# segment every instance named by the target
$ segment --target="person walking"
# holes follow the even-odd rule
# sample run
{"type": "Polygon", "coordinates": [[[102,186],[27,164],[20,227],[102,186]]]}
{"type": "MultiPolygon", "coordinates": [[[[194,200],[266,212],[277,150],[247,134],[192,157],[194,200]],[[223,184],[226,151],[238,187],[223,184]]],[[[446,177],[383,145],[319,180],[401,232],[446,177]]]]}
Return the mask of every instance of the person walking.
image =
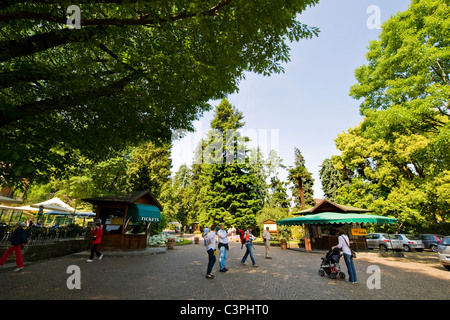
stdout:
{"type": "Polygon", "coordinates": [[[102,254],[98,251],[97,246],[101,243],[102,231],[101,225],[98,221],[92,232],[93,236],[92,243],[91,252],[90,256],[88,260],[85,261],[89,262],[93,262],[94,254],[96,254],[98,257],[100,261],[103,257],[103,254],[102,254]]]}
{"type": "Polygon", "coordinates": [[[225,231],[225,227],[224,224],[221,224],[219,229],[217,233],[218,237],[219,258],[220,272],[225,272],[229,270],[226,267],[226,263],[227,255],[229,248],[228,243],[229,239],[227,238],[232,234],[229,232],[225,231]]]}
{"type": "Polygon", "coordinates": [[[207,238],[206,240],[209,231],[208,227],[205,227],[203,230],[204,245],[207,246],[207,238]]]}
{"type": "Polygon", "coordinates": [[[251,259],[253,267],[258,267],[256,264],[253,254],[253,241],[255,238],[252,233],[253,230],[252,227],[250,227],[245,231],[244,235],[245,241],[246,251],[241,261],[242,266],[247,264],[245,262],[249,254],[251,259]]]}
{"type": "Polygon", "coordinates": [[[4,253],[0,259],[0,267],[2,267],[13,250],[15,254],[16,265],[16,269],[13,270],[13,272],[17,272],[22,270],[24,266],[23,258],[21,251],[26,243],[28,242],[27,240],[28,236],[26,231],[22,228],[22,224],[20,222],[16,222],[14,231],[11,237],[11,245],[4,253]]]}
{"type": "MultiPolygon", "coordinates": [[[[211,279],[215,278],[214,277],[214,276],[211,272],[214,265],[216,261],[216,256],[215,258],[216,252],[216,235],[214,231],[209,231],[205,238],[207,244],[207,248],[206,248],[208,255],[208,264],[207,269],[206,278],[211,279]]],[[[214,225],[211,225],[211,230],[214,230],[214,225]]]]}
{"type": "Polygon", "coordinates": [[[270,236],[269,227],[266,227],[266,229],[263,233],[263,236],[262,236],[264,240],[265,246],[266,259],[272,259],[272,257],[270,255],[270,236]]]}
{"type": "Polygon", "coordinates": [[[357,283],[356,271],[353,262],[353,257],[351,249],[349,243],[349,239],[345,232],[342,228],[338,228],[340,229],[337,229],[338,235],[338,241],[339,241],[338,245],[332,247],[331,249],[333,249],[338,248],[342,250],[344,258],[344,260],[346,264],[349,276],[349,282],[353,284],[357,283]]]}

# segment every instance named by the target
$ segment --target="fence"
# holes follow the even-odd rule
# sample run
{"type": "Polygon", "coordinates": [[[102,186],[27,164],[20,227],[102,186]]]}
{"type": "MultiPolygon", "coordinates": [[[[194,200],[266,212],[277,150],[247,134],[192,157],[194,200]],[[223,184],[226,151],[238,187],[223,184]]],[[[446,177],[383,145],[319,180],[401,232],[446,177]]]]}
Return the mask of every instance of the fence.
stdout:
{"type": "MultiPolygon", "coordinates": [[[[84,227],[74,224],[69,225],[56,228],[52,227],[36,227],[32,226],[25,229],[28,235],[28,245],[50,243],[58,242],[62,240],[70,240],[85,239],[88,235],[89,227],[84,227]]],[[[0,226],[0,245],[5,245],[10,244],[11,238],[14,231],[14,227],[4,224],[0,226]]]]}

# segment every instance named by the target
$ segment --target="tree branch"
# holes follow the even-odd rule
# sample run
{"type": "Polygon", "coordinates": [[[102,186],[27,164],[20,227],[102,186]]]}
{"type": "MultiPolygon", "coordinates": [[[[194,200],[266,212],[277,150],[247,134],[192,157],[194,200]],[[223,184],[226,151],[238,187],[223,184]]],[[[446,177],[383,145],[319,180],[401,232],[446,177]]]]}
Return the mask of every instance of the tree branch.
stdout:
{"type": "Polygon", "coordinates": [[[51,111],[66,109],[70,106],[76,106],[87,102],[93,99],[111,95],[124,90],[125,86],[142,73],[140,72],[135,72],[117,81],[111,83],[106,86],[85,91],[80,92],[73,95],[50,99],[46,99],[31,103],[18,106],[13,114],[3,114],[0,118],[0,127],[10,124],[23,118],[28,114],[32,114],[34,116],[37,114],[42,114],[51,111]]]}
{"type": "Polygon", "coordinates": [[[65,44],[84,41],[91,37],[104,35],[106,29],[103,27],[90,27],[92,28],[74,29],[76,30],[66,29],[56,30],[41,34],[34,35],[25,39],[15,40],[9,40],[0,42],[0,61],[7,61],[11,59],[28,55],[65,44]]]}

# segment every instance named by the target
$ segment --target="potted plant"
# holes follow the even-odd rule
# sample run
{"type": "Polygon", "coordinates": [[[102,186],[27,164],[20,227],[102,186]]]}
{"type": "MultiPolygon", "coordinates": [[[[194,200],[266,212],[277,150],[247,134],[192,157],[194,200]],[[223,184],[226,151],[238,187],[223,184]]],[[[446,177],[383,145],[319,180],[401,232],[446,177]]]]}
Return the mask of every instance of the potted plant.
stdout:
{"type": "Polygon", "coordinates": [[[280,239],[280,245],[282,250],[286,250],[287,248],[287,243],[286,239],[280,239]]]}
{"type": "Polygon", "coordinates": [[[194,242],[195,244],[199,244],[199,237],[194,237],[194,242]]]}
{"type": "Polygon", "coordinates": [[[168,250],[169,249],[174,249],[175,241],[175,239],[173,238],[168,238],[167,243],[168,250]]]}

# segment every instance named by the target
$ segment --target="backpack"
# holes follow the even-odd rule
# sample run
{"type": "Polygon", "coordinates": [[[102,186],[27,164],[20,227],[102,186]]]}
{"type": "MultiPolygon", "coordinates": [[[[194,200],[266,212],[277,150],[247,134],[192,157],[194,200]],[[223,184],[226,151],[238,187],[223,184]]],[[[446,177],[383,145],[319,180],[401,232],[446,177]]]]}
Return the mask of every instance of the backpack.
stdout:
{"type": "Polygon", "coordinates": [[[244,244],[246,240],[245,238],[245,234],[244,230],[237,229],[237,234],[239,235],[241,244],[241,249],[242,249],[244,244]]]}

